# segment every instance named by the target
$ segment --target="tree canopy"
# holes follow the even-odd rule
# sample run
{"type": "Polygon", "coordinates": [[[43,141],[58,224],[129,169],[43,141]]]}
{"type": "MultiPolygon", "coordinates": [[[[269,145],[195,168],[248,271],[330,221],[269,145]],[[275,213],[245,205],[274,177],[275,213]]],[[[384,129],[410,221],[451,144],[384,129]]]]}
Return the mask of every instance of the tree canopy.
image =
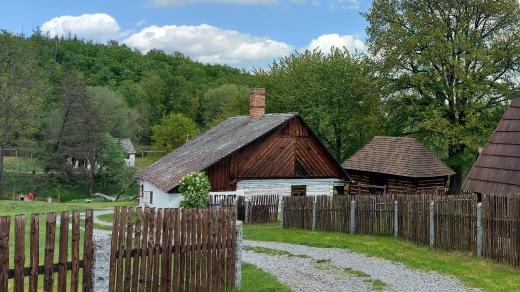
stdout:
{"type": "Polygon", "coordinates": [[[375,78],[371,74],[369,62],[365,57],[348,54],[348,50],[336,48],[327,55],[319,51],[306,51],[302,53],[296,53],[275,62],[268,69],[257,72],[260,84],[266,87],[267,110],[271,112],[299,112],[338,161],[342,161],[368,142],[372,137],[380,132],[384,121],[381,109],[381,97],[374,86],[375,78]]]}
{"type": "Polygon", "coordinates": [[[460,187],[464,170],[473,161],[476,149],[485,143],[508,99],[518,87],[517,76],[520,63],[520,6],[517,0],[506,0],[488,1],[484,0],[468,1],[439,0],[435,1],[411,0],[375,0],[366,15],[369,25],[367,32],[370,52],[380,64],[380,75],[385,86],[387,98],[386,111],[389,115],[391,133],[416,136],[437,152],[457,172],[452,181],[452,191],[460,187]]]}

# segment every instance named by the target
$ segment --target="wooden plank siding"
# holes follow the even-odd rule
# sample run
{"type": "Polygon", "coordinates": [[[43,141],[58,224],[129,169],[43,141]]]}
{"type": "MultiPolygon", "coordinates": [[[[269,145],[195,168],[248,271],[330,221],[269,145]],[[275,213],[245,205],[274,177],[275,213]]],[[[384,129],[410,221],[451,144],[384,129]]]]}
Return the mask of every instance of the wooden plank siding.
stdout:
{"type": "MultiPolygon", "coordinates": [[[[441,177],[417,178],[391,175],[385,175],[387,179],[387,185],[386,183],[385,193],[390,194],[405,194],[428,193],[442,193],[446,185],[448,177],[441,177]]],[[[357,171],[350,170],[348,173],[354,183],[350,189],[351,193],[355,195],[359,194],[364,195],[374,194],[374,190],[369,187],[370,183],[370,179],[373,174],[369,172],[357,171]]]]}
{"type": "Polygon", "coordinates": [[[297,178],[335,178],[346,179],[345,173],[319,140],[301,118],[298,116],[239,150],[218,161],[205,170],[211,182],[213,192],[235,191],[238,181],[244,179],[274,179],[297,178]]]}

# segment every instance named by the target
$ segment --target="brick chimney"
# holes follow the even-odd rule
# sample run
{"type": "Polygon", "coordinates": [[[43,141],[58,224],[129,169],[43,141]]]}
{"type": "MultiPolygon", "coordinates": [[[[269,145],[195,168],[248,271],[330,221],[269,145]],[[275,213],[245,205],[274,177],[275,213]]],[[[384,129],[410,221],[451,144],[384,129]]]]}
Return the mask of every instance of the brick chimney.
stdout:
{"type": "Polygon", "coordinates": [[[250,116],[253,120],[265,114],[265,88],[254,88],[250,94],[250,116]]]}

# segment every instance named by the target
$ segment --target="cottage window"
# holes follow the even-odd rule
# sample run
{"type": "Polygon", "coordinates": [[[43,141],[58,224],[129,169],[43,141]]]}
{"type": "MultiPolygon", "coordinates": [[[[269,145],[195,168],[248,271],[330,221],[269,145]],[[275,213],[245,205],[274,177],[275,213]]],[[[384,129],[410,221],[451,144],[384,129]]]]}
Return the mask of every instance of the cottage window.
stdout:
{"type": "Polygon", "coordinates": [[[291,196],[306,196],[306,185],[292,185],[291,188],[291,196]]]}

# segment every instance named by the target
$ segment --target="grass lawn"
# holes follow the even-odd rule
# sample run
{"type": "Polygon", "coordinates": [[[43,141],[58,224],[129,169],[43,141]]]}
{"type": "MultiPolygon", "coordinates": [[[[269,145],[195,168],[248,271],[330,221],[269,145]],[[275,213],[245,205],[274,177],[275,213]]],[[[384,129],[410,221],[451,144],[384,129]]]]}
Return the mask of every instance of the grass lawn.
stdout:
{"type": "MultiPolygon", "coordinates": [[[[60,183],[53,181],[48,181],[43,185],[38,194],[43,197],[50,197],[61,200],[59,202],[65,202],[88,199],[96,200],[98,198],[87,196],[88,188],[86,179],[82,176],[78,175],[69,183],[60,183]]],[[[22,173],[8,172],[5,177],[5,191],[10,200],[14,194],[15,198],[18,194],[22,193],[26,194],[35,190],[39,180],[39,177],[43,174],[22,173]]],[[[130,196],[137,194],[137,187],[135,183],[122,197],[130,196]]],[[[99,181],[95,183],[95,191],[102,192],[104,191],[99,181]]],[[[114,192],[118,192],[117,188],[114,192]]]]}
{"type": "Polygon", "coordinates": [[[43,168],[39,162],[35,159],[28,157],[5,157],[4,160],[4,165],[5,169],[9,172],[29,172],[29,173],[33,171],[38,172],[42,172],[43,168]]]}
{"type": "Polygon", "coordinates": [[[12,216],[20,214],[45,213],[77,210],[82,211],[88,209],[101,209],[112,208],[116,206],[135,206],[135,201],[111,202],[102,202],[84,203],[80,202],[74,203],[50,203],[35,201],[0,201],[0,216],[12,216]]]}
{"type": "Polygon", "coordinates": [[[342,233],[326,232],[314,232],[306,230],[290,229],[281,229],[279,224],[261,224],[259,225],[244,225],[244,238],[252,240],[275,241],[319,247],[338,248],[344,248],[353,251],[402,263],[409,267],[422,270],[433,271],[454,276],[459,279],[468,287],[481,288],[485,291],[520,291],[520,270],[516,270],[503,264],[498,264],[490,260],[474,257],[470,252],[450,251],[437,249],[433,250],[425,246],[421,246],[398,238],[360,235],[351,235],[342,233]]]}
{"type": "Polygon", "coordinates": [[[292,290],[285,285],[281,283],[272,275],[268,273],[263,271],[254,265],[246,263],[242,263],[242,274],[240,291],[249,292],[258,292],[279,291],[288,292],[292,290]]]}
{"type": "Polygon", "coordinates": [[[145,157],[143,157],[137,156],[135,160],[135,166],[137,169],[141,169],[146,167],[152,164],[156,161],[162,156],[160,155],[149,155],[145,157]]]}

